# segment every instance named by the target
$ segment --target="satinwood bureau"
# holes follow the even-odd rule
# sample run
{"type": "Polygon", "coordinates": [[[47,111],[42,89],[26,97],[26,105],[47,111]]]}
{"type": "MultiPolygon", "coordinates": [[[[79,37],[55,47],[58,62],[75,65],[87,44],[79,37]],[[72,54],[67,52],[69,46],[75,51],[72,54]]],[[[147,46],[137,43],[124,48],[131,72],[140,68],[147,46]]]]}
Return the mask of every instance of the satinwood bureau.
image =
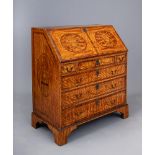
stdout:
{"type": "Polygon", "coordinates": [[[53,134],[56,144],[61,145],[67,143],[67,139],[71,132],[77,128],[77,126],[113,112],[119,113],[122,118],[128,118],[128,106],[126,98],[127,92],[127,49],[112,25],[91,25],[89,26],[59,27],[37,28],[32,28],[32,82],[33,102],[32,125],[35,129],[41,124],[46,124],[53,134]]]}

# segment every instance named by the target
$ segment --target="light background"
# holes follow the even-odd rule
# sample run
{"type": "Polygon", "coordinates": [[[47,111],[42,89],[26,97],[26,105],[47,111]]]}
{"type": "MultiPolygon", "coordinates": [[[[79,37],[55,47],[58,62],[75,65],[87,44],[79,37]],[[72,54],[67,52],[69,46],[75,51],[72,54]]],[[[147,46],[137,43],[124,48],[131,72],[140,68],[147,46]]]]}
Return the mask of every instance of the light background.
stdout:
{"type": "Polygon", "coordinates": [[[141,84],[142,80],[141,76],[142,72],[141,63],[142,58],[141,53],[141,46],[142,30],[141,21],[142,23],[141,14],[141,0],[65,0],[14,0],[14,77],[14,154],[17,155],[21,154],[25,155],[38,154],[42,154],[46,155],[51,153],[56,154],[82,154],[83,151],[90,154],[117,154],[122,155],[124,154],[141,155],[141,91],[142,87],[141,84]],[[91,24],[112,24],[114,26],[129,50],[128,55],[128,100],[130,111],[130,117],[126,120],[122,120],[115,116],[106,117],[80,127],[70,136],[68,144],[60,148],[55,145],[53,141],[52,134],[45,128],[39,128],[38,130],[34,130],[30,125],[31,119],[32,104],[31,85],[31,27],[38,26],[74,25],[88,25],[91,24]]]}

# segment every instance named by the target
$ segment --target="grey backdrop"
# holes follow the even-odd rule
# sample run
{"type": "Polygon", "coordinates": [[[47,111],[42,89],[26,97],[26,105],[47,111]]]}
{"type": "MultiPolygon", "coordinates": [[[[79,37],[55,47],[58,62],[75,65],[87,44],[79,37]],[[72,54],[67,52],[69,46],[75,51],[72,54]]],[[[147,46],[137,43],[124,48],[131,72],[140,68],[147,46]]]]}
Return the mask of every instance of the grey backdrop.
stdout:
{"type": "Polygon", "coordinates": [[[141,0],[14,0],[14,155],[49,154],[82,154],[82,150],[90,154],[103,154],[103,151],[106,155],[117,154],[121,155],[124,154],[141,155],[141,93],[142,85],[141,87],[142,79],[141,57],[142,21],[141,14],[142,8],[141,0]],[[61,147],[57,147],[54,143],[50,132],[45,128],[41,128],[35,131],[30,125],[31,118],[30,115],[32,110],[31,83],[31,27],[38,26],[74,25],[87,25],[89,24],[112,24],[114,26],[129,50],[128,55],[128,101],[130,109],[130,117],[125,121],[113,116],[105,117],[81,127],[70,136],[68,145],[61,147]]]}

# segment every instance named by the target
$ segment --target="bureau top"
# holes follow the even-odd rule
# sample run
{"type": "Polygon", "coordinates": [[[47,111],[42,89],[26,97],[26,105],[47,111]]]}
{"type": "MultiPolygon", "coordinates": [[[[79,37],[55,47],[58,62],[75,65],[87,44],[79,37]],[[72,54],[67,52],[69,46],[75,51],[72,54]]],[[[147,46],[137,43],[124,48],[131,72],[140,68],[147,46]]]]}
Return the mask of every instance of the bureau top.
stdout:
{"type": "Polygon", "coordinates": [[[93,25],[91,26],[83,26],[65,27],[61,27],[41,28],[32,28],[32,31],[42,31],[46,37],[46,39],[54,50],[52,50],[58,57],[61,62],[69,61],[79,59],[85,58],[102,55],[116,53],[123,52],[127,52],[127,48],[126,47],[117,33],[112,25],[93,25]]]}

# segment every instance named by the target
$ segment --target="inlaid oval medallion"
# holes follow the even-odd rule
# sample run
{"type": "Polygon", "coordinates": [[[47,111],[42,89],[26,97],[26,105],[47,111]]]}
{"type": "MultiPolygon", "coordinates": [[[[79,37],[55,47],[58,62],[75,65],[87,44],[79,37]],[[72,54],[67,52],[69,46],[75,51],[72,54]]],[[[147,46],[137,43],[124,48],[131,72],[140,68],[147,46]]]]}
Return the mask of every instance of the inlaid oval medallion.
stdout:
{"type": "Polygon", "coordinates": [[[37,77],[40,90],[43,96],[46,97],[49,95],[49,86],[51,73],[50,70],[50,61],[47,55],[48,54],[43,53],[39,58],[37,61],[37,77]]]}
{"type": "Polygon", "coordinates": [[[111,33],[107,31],[103,30],[104,31],[98,31],[95,33],[95,37],[96,41],[100,44],[99,45],[105,48],[112,48],[116,46],[117,42],[117,41],[114,35],[111,33]]]}
{"type": "Polygon", "coordinates": [[[60,42],[61,40],[61,44],[65,50],[72,52],[84,52],[85,48],[86,50],[87,45],[86,41],[83,39],[84,38],[80,36],[80,35],[72,33],[68,33],[70,34],[65,34],[62,36],[61,37],[60,42]]]}

